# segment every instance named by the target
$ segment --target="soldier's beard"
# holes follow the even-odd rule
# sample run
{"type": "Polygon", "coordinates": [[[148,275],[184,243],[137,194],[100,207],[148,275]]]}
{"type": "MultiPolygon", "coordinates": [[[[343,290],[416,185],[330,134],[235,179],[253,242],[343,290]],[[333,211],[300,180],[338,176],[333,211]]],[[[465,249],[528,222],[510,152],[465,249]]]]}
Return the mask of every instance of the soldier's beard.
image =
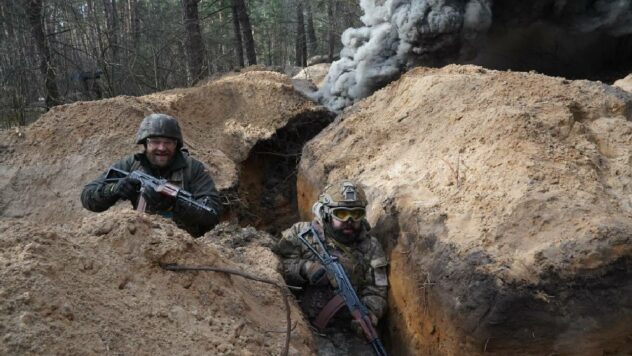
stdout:
{"type": "Polygon", "coordinates": [[[344,225],[337,229],[333,227],[331,223],[327,223],[325,226],[326,233],[331,236],[337,241],[347,245],[356,242],[359,238],[362,231],[362,225],[358,228],[353,227],[355,226],[344,225]],[[346,233],[345,230],[350,230],[346,233]]]}
{"type": "Polygon", "coordinates": [[[173,161],[175,156],[175,152],[167,150],[162,151],[156,150],[145,150],[145,154],[150,163],[154,166],[160,169],[163,169],[169,166],[173,161]]]}

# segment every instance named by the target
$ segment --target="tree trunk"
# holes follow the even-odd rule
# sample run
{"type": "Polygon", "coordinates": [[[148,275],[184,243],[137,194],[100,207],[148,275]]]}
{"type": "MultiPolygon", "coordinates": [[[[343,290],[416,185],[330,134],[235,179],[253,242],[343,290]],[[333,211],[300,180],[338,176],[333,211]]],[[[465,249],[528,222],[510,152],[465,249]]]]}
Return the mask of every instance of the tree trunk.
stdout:
{"type": "Polygon", "coordinates": [[[273,61],[272,52],[273,51],[272,44],[272,31],[268,28],[266,39],[267,51],[267,63],[268,67],[273,65],[273,61]]]}
{"type": "Polygon", "coordinates": [[[7,5],[3,3],[5,2],[0,2],[0,19],[2,20],[3,28],[3,33],[6,40],[13,39],[14,35],[13,24],[9,21],[9,17],[10,15],[5,7],[7,5]]]}
{"type": "Polygon", "coordinates": [[[249,18],[245,4],[244,0],[233,0],[233,4],[236,8],[240,25],[242,32],[244,44],[246,52],[246,56],[248,60],[248,65],[253,65],[257,64],[254,39],[253,38],[252,30],[249,18]]]}
{"type": "Polygon", "coordinates": [[[232,10],[233,18],[233,22],[235,37],[235,52],[239,68],[243,68],[245,66],[244,61],[244,56],[242,40],[240,25],[239,21],[238,12],[237,6],[233,3],[232,10]]]}
{"type": "Polygon", "coordinates": [[[302,1],[299,0],[297,3],[297,15],[296,44],[295,48],[296,56],[296,60],[295,64],[298,66],[306,67],[307,51],[305,29],[303,10],[302,1]]]}
{"type": "Polygon", "coordinates": [[[313,20],[313,16],[311,7],[311,3],[309,1],[306,3],[307,21],[307,41],[309,53],[309,56],[314,56],[318,54],[318,44],[313,20]]]}
{"type": "Polygon", "coordinates": [[[335,24],[333,4],[333,0],[328,0],[327,4],[328,26],[328,52],[329,62],[333,62],[334,58],[335,44],[335,24]]]}
{"type": "Polygon", "coordinates": [[[203,76],[205,72],[204,63],[204,46],[199,23],[198,6],[199,0],[182,0],[184,25],[186,34],[185,45],[187,54],[188,66],[189,83],[194,83],[200,80],[203,76]]]}
{"type": "Polygon", "coordinates": [[[137,47],[139,41],[140,31],[140,24],[139,9],[138,0],[128,0],[129,27],[131,35],[132,40],[133,48],[137,47]]]}
{"type": "Polygon", "coordinates": [[[91,51],[92,57],[96,62],[96,67],[104,72],[105,83],[105,87],[107,91],[107,96],[113,96],[111,77],[109,74],[109,70],[105,56],[106,49],[102,39],[103,38],[101,28],[99,12],[96,5],[93,0],[87,0],[86,2],[88,13],[88,17],[90,17],[92,21],[88,35],[89,42],[92,48],[91,51]]]}
{"type": "Polygon", "coordinates": [[[43,28],[42,13],[42,0],[25,0],[25,6],[31,30],[31,34],[37,46],[40,58],[40,70],[45,79],[46,97],[46,103],[47,109],[59,104],[60,104],[59,92],[57,87],[55,71],[52,64],[50,52],[43,28]]]}
{"type": "Polygon", "coordinates": [[[119,44],[118,14],[116,0],[103,0],[104,9],[106,17],[106,35],[108,48],[111,55],[109,65],[106,71],[106,75],[108,75],[108,82],[111,89],[111,95],[114,96],[119,93],[119,85],[120,79],[118,73],[118,68],[120,67],[119,44]]]}

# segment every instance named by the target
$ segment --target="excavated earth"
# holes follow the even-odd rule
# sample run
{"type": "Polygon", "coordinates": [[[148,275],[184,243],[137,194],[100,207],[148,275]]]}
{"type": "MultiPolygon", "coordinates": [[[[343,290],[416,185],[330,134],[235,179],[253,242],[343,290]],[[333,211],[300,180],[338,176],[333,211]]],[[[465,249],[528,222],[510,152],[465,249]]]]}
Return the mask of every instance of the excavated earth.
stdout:
{"type": "Polygon", "coordinates": [[[374,233],[386,245],[390,259],[390,312],[386,325],[393,355],[535,354],[616,355],[632,353],[632,122],[632,93],[599,82],[573,81],[531,73],[493,71],[474,66],[448,66],[441,69],[416,69],[347,110],[304,147],[298,178],[299,208],[306,219],[318,191],[325,183],[351,177],[365,185],[370,203],[368,214],[374,233]]]}
{"type": "MultiPolygon", "coordinates": [[[[269,250],[271,236],[253,229],[224,224],[198,239],[194,239],[165,219],[132,211],[112,211],[82,219],[73,226],[52,226],[15,219],[0,219],[0,277],[2,281],[0,288],[0,355],[111,355],[191,355],[214,354],[239,355],[279,355],[285,348],[286,313],[280,288],[234,275],[212,272],[173,272],[162,269],[161,265],[175,264],[213,267],[241,271],[282,284],[277,258],[269,250]],[[221,252],[230,247],[231,253],[221,252]]],[[[288,354],[308,354],[312,351],[311,331],[303,319],[297,306],[291,302],[292,338],[288,354]]]]}
{"type": "Polygon", "coordinates": [[[0,132],[0,215],[7,217],[25,217],[34,222],[61,223],[93,214],[82,208],[78,198],[82,187],[118,159],[140,150],[134,143],[135,133],[143,117],[153,112],[163,112],[177,117],[181,124],[186,146],[193,156],[207,164],[218,189],[223,194],[224,204],[230,206],[231,220],[273,230],[277,223],[288,225],[296,219],[295,192],[295,171],[303,144],[331,122],[332,116],[327,110],[307,100],[294,90],[290,79],[278,73],[263,71],[251,71],[241,74],[233,74],[194,88],[171,90],[141,97],[120,97],[92,102],[80,102],[54,108],[25,130],[0,132]]]}
{"type": "MultiPolygon", "coordinates": [[[[137,98],[123,97],[56,107],[29,127],[0,132],[0,339],[0,354],[220,354],[239,355],[280,354],[285,348],[287,322],[283,293],[276,287],[222,272],[172,272],[160,267],[174,263],[236,270],[281,283],[278,258],[269,251],[275,237],[254,227],[276,234],[302,216],[308,219],[311,205],[324,183],[353,177],[365,185],[370,199],[369,219],[390,257],[389,315],[381,327],[386,345],[394,355],[531,354],[628,354],[632,352],[632,244],[632,148],[632,93],[596,82],[572,81],[535,74],[492,71],[472,66],[450,66],[440,69],[417,69],[342,113],[331,126],[332,114],[299,95],[290,79],[274,72],[254,71],[229,75],[193,88],[174,90],[137,98]],[[124,203],[98,215],[83,210],[78,199],[82,187],[116,160],[137,150],[132,139],[142,117],[152,112],[165,112],[180,118],[188,150],[208,165],[227,208],[222,225],[195,240],[167,220],[134,212],[124,203]]],[[[301,355],[314,353],[311,331],[291,299],[289,354],[301,355]]]]}
{"type": "MultiPolygon", "coordinates": [[[[80,102],[55,108],[27,127],[0,132],[0,354],[153,354],[166,355],[235,354],[240,355],[279,354],[285,349],[286,308],[279,288],[237,276],[211,272],[175,272],[162,270],[161,264],[178,263],[235,269],[280,282],[278,259],[268,249],[273,237],[251,227],[243,229],[234,224],[251,225],[270,231],[287,227],[298,218],[296,206],[296,168],[303,144],[332,121],[331,113],[296,93],[289,77],[261,70],[229,75],[194,88],[173,90],[140,97],[119,97],[93,102],[80,102]],[[226,205],[225,223],[196,241],[167,220],[130,211],[129,204],[120,204],[99,215],[82,209],[79,197],[82,187],[118,159],[139,150],[132,140],[143,117],[152,112],[167,112],[180,120],[187,148],[196,157],[207,164],[226,205]]],[[[290,354],[308,354],[313,351],[310,331],[292,299],[290,354]]]]}
{"type": "Polygon", "coordinates": [[[630,74],[624,78],[615,81],[613,85],[621,88],[629,92],[632,92],[632,74],[630,74]]]}

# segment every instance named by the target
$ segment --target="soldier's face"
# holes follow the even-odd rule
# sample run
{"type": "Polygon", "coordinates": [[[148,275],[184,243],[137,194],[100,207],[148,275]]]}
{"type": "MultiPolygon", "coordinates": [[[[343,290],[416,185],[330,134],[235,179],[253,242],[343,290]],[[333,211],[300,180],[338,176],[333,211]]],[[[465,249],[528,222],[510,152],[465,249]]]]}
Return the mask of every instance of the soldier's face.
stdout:
{"type": "Polygon", "coordinates": [[[176,152],[177,140],[171,138],[161,137],[151,137],[146,140],[146,150],[145,154],[152,165],[162,168],[169,166],[173,160],[176,152]]]}
{"type": "Polygon", "coordinates": [[[357,236],[360,232],[361,228],[361,221],[356,221],[352,219],[348,219],[347,221],[341,221],[333,217],[331,220],[333,230],[341,232],[344,235],[350,237],[348,238],[353,238],[357,236]]]}

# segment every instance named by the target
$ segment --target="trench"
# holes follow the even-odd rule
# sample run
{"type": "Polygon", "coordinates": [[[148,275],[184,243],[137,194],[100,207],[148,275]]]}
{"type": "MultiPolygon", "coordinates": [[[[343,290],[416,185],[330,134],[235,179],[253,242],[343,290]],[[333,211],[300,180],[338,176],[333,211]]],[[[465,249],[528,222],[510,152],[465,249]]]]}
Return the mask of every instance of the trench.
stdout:
{"type": "MultiPolygon", "coordinates": [[[[265,231],[278,238],[282,231],[311,215],[311,209],[301,200],[311,200],[308,206],[321,188],[306,182],[297,175],[303,146],[333,121],[336,115],[319,112],[307,112],[290,120],[287,125],[277,131],[270,139],[261,141],[252,148],[246,160],[241,163],[239,185],[233,195],[231,208],[233,217],[237,219],[240,226],[253,226],[257,229],[265,231]]],[[[392,339],[399,340],[393,334],[393,329],[388,327],[388,313],[377,329],[380,339],[389,355],[393,355],[392,339]]],[[[331,348],[331,344],[323,343],[322,339],[314,343],[320,352],[326,354],[339,354],[339,350],[331,348]]],[[[393,220],[381,224],[383,232],[398,230],[392,224],[393,220]]],[[[356,339],[352,342],[365,342],[354,335],[348,337],[356,339]]],[[[386,249],[388,243],[383,241],[386,249]]],[[[336,336],[347,335],[343,333],[336,336]]]]}
{"type": "Polygon", "coordinates": [[[296,183],[297,171],[303,146],[333,121],[334,114],[323,111],[307,111],[291,119],[269,139],[258,142],[251,150],[246,160],[241,163],[239,183],[236,194],[236,217],[240,226],[252,226],[276,236],[299,220],[296,183]]]}
{"type": "MultiPolygon", "coordinates": [[[[423,216],[391,206],[384,206],[387,212],[378,219],[373,230],[374,236],[379,236],[389,258],[389,309],[382,331],[393,355],[459,354],[476,355],[481,354],[512,355],[558,354],[627,354],[631,347],[624,342],[630,338],[629,327],[631,319],[628,297],[631,287],[632,260],[626,255],[597,269],[569,275],[563,270],[552,268],[535,283],[498,283],[495,275],[481,271],[481,267],[495,262],[485,251],[473,250],[463,254],[442,238],[448,233],[445,223],[446,216],[438,213],[428,213],[423,216]],[[550,296],[549,300],[540,295],[550,296]]],[[[566,254],[573,255],[569,244],[566,254]]]]}

